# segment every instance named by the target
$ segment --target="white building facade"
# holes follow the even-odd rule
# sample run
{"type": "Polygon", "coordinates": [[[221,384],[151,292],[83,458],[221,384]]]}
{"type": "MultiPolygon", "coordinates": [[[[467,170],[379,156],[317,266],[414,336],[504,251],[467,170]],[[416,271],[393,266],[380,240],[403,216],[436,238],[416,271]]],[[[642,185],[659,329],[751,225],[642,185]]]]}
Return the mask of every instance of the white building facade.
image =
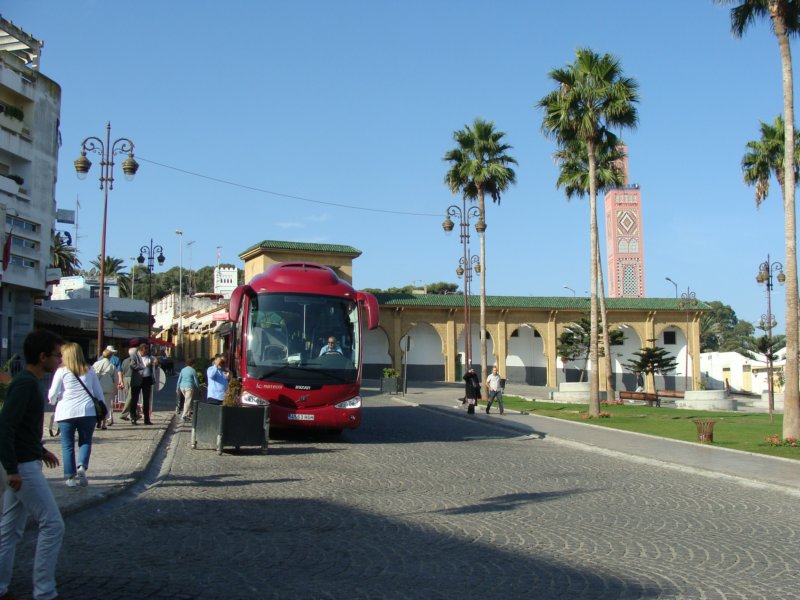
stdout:
{"type": "Polygon", "coordinates": [[[0,219],[3,223],[4,261],[0,291],[0,361],[15,353],[21,355],[24,336],[33,329],[33,301],[46,295],[46,270],[50,263],[52,240],[56,213],[55,192],[59,143],[59,125],[61,98],[60,86],[39,71],[40,50],[43,44],[7,20],[0,18],[0,32],[6,42],[0,48],[0,219]]]}

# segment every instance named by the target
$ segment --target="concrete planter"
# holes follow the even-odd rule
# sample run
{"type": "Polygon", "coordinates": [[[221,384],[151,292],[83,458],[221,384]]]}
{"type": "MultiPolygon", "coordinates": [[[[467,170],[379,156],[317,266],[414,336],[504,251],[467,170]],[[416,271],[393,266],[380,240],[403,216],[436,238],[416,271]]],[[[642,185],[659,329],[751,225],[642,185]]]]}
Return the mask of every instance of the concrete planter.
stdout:
{"type": "Polygon", "coordinates": [[[683,399],[675,398],[675,404],[677,408],[686,408],[700,410],[710,410],[735,411],[737,408],[737,402],[735,398],[728,396],[725,390],[699,390],[695,391],[686,391],[683,399]]]}
{"type": "MultiPolygon", "coordinates": [[[[558,384],[558,391],[551,393],[552,400],[557,402],[583,404],[589,402],[590,388],[589,382],[562,382],[558,384]]],[[[606,391],[600,391],[600,401],[606,400],[606,391]]]]}

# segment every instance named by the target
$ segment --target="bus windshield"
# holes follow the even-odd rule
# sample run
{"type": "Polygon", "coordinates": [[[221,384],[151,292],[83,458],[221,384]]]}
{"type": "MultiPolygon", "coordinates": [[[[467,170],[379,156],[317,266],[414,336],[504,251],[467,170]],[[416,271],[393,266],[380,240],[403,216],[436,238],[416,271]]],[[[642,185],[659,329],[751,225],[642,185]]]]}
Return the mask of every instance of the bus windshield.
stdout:
{"type": "Polygon", "coordinates": [[[246,332],[246,352],[247,376],[265,381],[304,385],[348,384],[357,382],[360,335],[358,304],[351,299],[307,294],[277,293],[262,293],[250,303],[246,332]]]}

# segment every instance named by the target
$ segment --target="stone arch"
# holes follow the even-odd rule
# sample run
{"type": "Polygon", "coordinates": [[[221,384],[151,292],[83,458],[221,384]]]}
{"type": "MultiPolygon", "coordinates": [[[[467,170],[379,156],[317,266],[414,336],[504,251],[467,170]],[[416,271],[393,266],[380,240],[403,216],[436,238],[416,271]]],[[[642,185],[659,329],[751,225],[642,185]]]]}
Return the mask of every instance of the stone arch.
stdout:
{"type": "Polygon", "coordinates": [[[619,330],[623,332],[624,337],[623,344],[618,346],[612,346],[611,352],[612,358],[612,367],[615,377],[615,383],[616,389],[632,391],[636,389],[636,374],[626,370],[623,365],[629,361],[636,358],[634,353],[640,350],[645,344],[637,328],[630,324],[626,323],[615,323],[611,325],[611,330],[619,330]]]}
{"type": "MultiPolygon", "coordinates": [[[[481,359],[480,342],[480,325],[474,322],[471,326],[472,356],[472,366],[480,376],[484,371],[480,363],[481,359]]],[[[457,363],[461,364],[462,373],[466,371],[464,364],[465,346],[465,328],[463,322],[458,329],[457,354],[458,352],[457,363]]],[[[495,347],[493,337],[487,327],[487,359],[490,367],[496,364],[495,347]]]]}
{"type": "Polygon", "coordinates": [[[686,324],[674,323],[666,323],[657,329],[656,345],[665,349],[675,358],[677,365],[675,370],[663,376],[656,375],[657,384],[661,382],[665,389],[691,389],[690,381],[692,377],[693,361],[689,348],[689,342],[686,332],[686,324]]]}
{"type": "Polygon", "coordinates": [[[389,339],[387,333],[381,326],[373,330],[364,330],[362,338],[362,375],[364,379],[379,379],[382,375],[382,370],[387,367],[391,367],[392,361],[389,352],[389,339]]]}
{"type": "Polygon", "coordinates": [[[413,324],[405,334],[411,337],[411,350],[406,354],[407,368],[407,380],[412,381],[441,381],[445,379],[444,355],[442,351],[443,341],[437,328],[427,322],[413,324]]]}
{"type": "Polygon", "coordinates": [[[544,386],[547,384],[547,367],[548,363],[545,351],[544,339],[535,326],[528,324],[523,324],[509,332],[508,351],[506,359],[506,379],[510,382],[544,386]]]}

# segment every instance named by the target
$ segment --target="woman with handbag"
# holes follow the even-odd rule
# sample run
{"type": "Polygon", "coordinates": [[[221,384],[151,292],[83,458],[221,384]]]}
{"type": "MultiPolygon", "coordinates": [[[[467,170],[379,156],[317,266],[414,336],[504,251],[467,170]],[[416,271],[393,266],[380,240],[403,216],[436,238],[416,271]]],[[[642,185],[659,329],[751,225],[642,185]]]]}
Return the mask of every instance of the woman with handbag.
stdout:
{"type": "Polygon", "coordinates": [[[55,372],[48,396],[50,404],[55,405],[55,419],[58,423],[61,439],[63,468],[67,486],[72,488],[85,487],[88,483],[86,472],[88,468],[93,435],[98,419],[104,417],[103,413],[103,391],[99,380],[94,370],[89,367],[80,346],[74,343],[65,343],[62,347],[62,366],[55,372]],[[75,444],[75,434],[76,430],[78,434],[78,454],[76,467],[75,444]]]}

